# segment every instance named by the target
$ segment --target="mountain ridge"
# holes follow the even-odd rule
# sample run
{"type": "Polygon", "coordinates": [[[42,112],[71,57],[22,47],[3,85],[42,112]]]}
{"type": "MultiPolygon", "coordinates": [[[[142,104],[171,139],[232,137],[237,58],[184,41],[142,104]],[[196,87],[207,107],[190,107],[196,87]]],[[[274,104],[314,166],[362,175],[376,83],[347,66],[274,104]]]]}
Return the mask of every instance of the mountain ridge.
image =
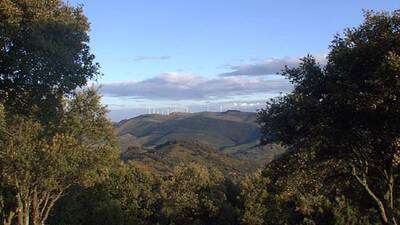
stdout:
{"type": "Polygon", "coordinates": [[[233,110],[223,112],[174,113],[168,115],[150,114],[141,115],[130,119],[123,120],[115,124],[117,131],[122,153],[121,157],[125,160],[134,160],[151,167],[156,170],[160,170],[166,172],[173,166],[180,163],[191,162],[203,162],[203,164],[212,165],[220,168],[228,173],[238,171],[245,173],[252,171],[264,164],[272,160],[278,155],[283,152],[283,148],[276,145],[260,146],[259,142],[260,136],[260,129],[256,121],[256,113],[233,110]],[[220,166],[215,162],[220,162],[220,166]]]}

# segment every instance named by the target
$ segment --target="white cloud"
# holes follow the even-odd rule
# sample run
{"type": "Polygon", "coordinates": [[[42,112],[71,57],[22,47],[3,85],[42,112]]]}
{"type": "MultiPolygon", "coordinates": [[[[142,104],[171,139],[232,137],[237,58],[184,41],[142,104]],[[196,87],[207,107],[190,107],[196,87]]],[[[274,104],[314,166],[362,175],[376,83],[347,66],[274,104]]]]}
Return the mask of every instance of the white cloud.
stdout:
{"type": "Polygon", "coordinates": [[[140,81],[130,81],[114,83],[108,83],[102,84],[100,90],[103,95],[113,97],[126,97],[138,99],[157,100],[208,100],[224,98],[235,96],[239,96],[266,93],[275,93],[286,92],[292,90],[292,86],[287,79],[276,79],[272,80],[259,77],[246,77],[242,76],[220,77],[209,79],[197,76],[174,73],[164,73],[152,78],[140,81]]]}
{"type": "Polygon", "coordinates": [[[134,58],[134,61],[152,61],[167,60],[171,58],[170,56],[138,56],[134,58]]]}
{"type": "MultiPolygon", "coordinates": [[[[233,71],[220,74],[218,75],[222,77],[239,76],[258,76],[276,74],[280,73],[283,70],[285,66],[295,67],[300,63],[300,58],[286,57],[284,58],[269,58],[254,64],[244,64],[235,66],[229,65],[229,69],[233,71]]],[[[326,60],[324,55],[319,54],[314,56],[319,64],[325,64],[326,60]]]]}

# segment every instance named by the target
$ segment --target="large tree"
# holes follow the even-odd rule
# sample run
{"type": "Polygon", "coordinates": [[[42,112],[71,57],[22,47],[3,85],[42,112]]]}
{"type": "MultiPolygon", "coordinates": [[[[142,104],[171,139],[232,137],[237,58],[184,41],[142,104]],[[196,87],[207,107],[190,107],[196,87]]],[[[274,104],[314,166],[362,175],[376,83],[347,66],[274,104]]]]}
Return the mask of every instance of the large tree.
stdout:
{"type": "Polygon", "coordinates": [[[343,35],[337,35],[332,42],[326,65],[319,65],[312,56],[304,57],[298,68],[286,68],[283,73],[291,80],[295,87],[293,92],[283,97],[271,101],[266,108],[259,113],[259,121],[262,127],[263,143],[278,141],[288,146],[295,151],[307,149],[317,155],[320,160],[329,159],[341,160],[347,167],[360,188],[371,198],[380,214],[383,224],[397,224],[398,216],[398,206],[396,201],[399,190],[400,117],[400,11],[388,12],[376,12],[366,11],[364,23],[358,27],[346,30],[343,35]]]}
{"type": "Polygon", "coordinates": [[[188,165],[182,165],[175,167],[171,175],[161,183],[160,190],[161,197],[163,201],[163,212],[169,220],[169,224],[223,224],[230,223],[227,217],[221,217],[225,203],[227,206],[227,196],[226,196],[223,184],[224,178],[222,173],[215,169],[210,169],[200,164],[192,163],[188,165]]]}
{"type": "Polygon", "coordinates": [[[15,205],[5,207],[1,212],[6,224],[11,223],[14,216],[18,217],[18,224],[43,224],[55,203],[69,186],[76,184],[85,186],[95,182],[108,173],[108,164],[116,158],[114,128],[106,117],[106,112],[94,90],[88,90],[75,94],[75,90],[86,85],[88,80],[99,76],[99,66],[94,61],[94,55],[90,53],[88,32],[89,24],[81,7],[74,7],[61,0],[0,0],[0,104],[5,105],[0,110],[0,169],[1,187],[16,193],[15,205]]]}
{"type": "Polygon", "coordinates": [[[72,188],[66,195],[61,198],[55,209],[53,214],[49,219],[49,224],[68,225],[66,224],[81,225],[133,225],[140,224],[145,225],[156,224],[156,220],[158,219],[159,205],[158,179],[151,173],[144,171],[133,162],[121,163],[112,168],[109,177],[104,182],[88,188],[76,187],[72,188]]]}
{"type": "MultiPolygon", "coordinates": [[[[73,185],[90,186],[102,180],[108,175],[110,168],[118,158],[113,125],[106,117],[106,109],[100,105],[100,99],[94,90],[90,89],[77,94],[75,98],[67,100],[63,108],[63,116],[59,125],[52,135],[48,134],[42,124],[31,118],[21,117],[6,118],[0,130],[0,176],[1,186],[10,188],[15,194],[14,204],[9,204],[15,207],[8,207],[8,212],[2,212],[5,224],[13,224],[15,216],[19,225],[44,225],[54,205],[67,189],[73,185]]],[[[0,114],[0,121],[5,117],[0,114]]]]}
{"type": "Polygon", "coordinates": [[[78,87],[86,85],[88,79],[94,78],[99,74],[98,65],[93,61],[95,56],[90,53],[88,32],[89,24],[81,7],[73,7],[61,0],[0,0],[0,99],[11,114],[36,114],[41,120],[48,121],[62,110],[61,100],[65,95],[69,94],[78,87]]]}

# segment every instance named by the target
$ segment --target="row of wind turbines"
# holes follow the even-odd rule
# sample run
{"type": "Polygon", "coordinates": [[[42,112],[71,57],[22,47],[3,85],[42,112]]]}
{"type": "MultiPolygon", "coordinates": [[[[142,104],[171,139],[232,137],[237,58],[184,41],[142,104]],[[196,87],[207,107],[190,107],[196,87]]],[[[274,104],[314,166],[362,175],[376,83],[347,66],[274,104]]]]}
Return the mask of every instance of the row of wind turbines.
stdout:
{"type": "MultiPolygon", "coordinates": [[[[174,113],[191,113],[192,111],[190,107],[182,107],[178,106],[180,107],[167,107],[161,108],[147,107],[147,114],[151,114],[168,115],[174,113]]],[[[206,112],[210,112],[211,111],[210,108],[212,108],[208,105],[206,105],[205,110],[206,112]]],[[[219,107],[219,112],[223,112],[224,107],[221,104],[219,107]]],[[[215,111],[217,111],[216,110],[212,110],[215,111]]],[[[213,108],[215,109],[215,107],[213,108]]]]}

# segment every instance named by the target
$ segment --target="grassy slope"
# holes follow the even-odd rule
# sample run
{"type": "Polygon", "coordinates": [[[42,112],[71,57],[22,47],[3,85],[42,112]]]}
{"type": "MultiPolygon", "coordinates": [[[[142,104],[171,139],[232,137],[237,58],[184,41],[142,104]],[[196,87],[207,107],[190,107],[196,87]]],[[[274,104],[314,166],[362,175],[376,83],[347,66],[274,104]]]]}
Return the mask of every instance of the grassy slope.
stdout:
{"type": "Polygon", "coordinates": [[[181,163],[195,162],[218,168],[228,174],[243,174],[256,169],[269,162],[277,155],[283,152],[283,148],[275,145],[260,147],[258,143],[260,132],[255,120],[255,114],[236,111],[229,111],[224,113],[206,112],[187,114],[157,115],[144,115],[120,122],[116,125],[118,130],[119,138],[122,150],[122,157],[126,160],[134,160],[143,167],[154,172],[168,173],[173,167],[181,163]]]}
{"type": "Polygon", "coordinates": [[[131,120],[121,121],[117,126],[121,144],[125,148],[128,146],[137,146],[141,145],[148,146],[152,146],[159,145],[168,141],[179,140],[191,140],[206,143],[218,149],[240,145],[257,140],[259,136],[258,124],[254,123],[255,117],[255,113],[245,113],[233,111],[229,111],[224,113],[215,113],[207,112],[188,114],[182,114],[166,116],[160,115],[145,115],[130,119],[131,120]]]}

